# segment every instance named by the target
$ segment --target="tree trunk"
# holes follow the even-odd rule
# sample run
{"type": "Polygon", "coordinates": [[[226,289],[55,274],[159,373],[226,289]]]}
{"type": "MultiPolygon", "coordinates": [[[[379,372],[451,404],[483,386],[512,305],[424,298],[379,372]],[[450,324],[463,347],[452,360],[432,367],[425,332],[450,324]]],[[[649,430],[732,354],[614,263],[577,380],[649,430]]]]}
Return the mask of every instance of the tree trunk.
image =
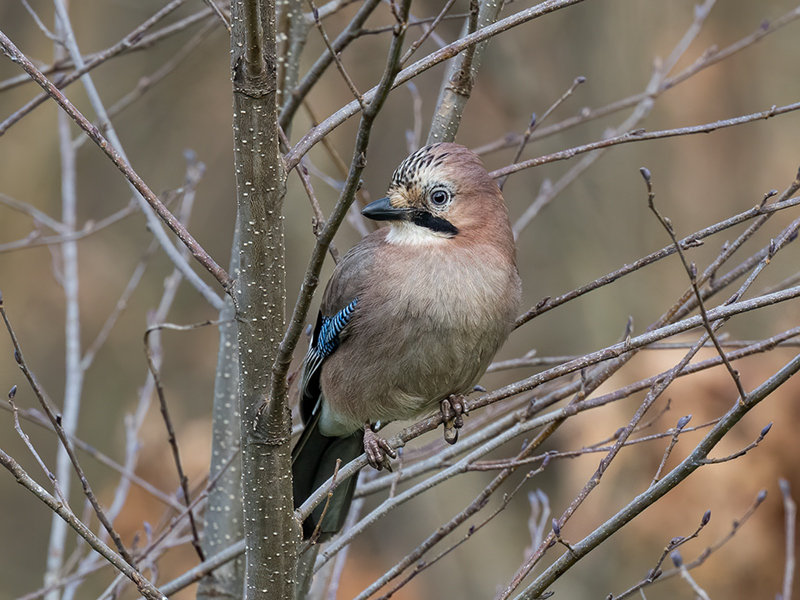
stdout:
{"type": "Polygon", "coordinates": [[[275,1],[235,0],[232,4],[232,69],[234,100],[234,146],[238,215],[241,239],[239,248],[240,270],[236,288],[240,382],[243,505],[246,543],[246,572],[245,599],[292,599],[299,527],[293,517],[290,446],[290,417],[285,393],[267,399],[272,368],[284,330],[285,310],[285,265],[282,214],[286,175],[279,149],[276,94],[275,1]]]}

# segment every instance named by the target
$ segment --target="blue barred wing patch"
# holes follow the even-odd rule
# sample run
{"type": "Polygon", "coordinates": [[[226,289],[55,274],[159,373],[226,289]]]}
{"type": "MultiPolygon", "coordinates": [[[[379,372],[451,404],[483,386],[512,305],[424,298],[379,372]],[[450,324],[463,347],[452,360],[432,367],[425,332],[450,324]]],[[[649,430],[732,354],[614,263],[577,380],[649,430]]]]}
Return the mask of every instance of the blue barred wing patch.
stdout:
{"type": "Polygon", "coordinates": [[[357,296],[346,306],[332,317],[322,317],[322,321],[317,338],[315,346],[315,351],[323,361],[335,351],[339,344],[339,335],[350,320],[358,302],[357,296]]]}
{"type": "Polygon", "coordinates": [[[358,301],[357,296],[347,306],[331,317],[327,317],[320,315],[316,331],[306,355],[300,385],[303,395],[311,397],[317,395],[318,377],[318,370],[324,360],[332,354],[340,344],[340,334],[351,319],[358,301]]]}

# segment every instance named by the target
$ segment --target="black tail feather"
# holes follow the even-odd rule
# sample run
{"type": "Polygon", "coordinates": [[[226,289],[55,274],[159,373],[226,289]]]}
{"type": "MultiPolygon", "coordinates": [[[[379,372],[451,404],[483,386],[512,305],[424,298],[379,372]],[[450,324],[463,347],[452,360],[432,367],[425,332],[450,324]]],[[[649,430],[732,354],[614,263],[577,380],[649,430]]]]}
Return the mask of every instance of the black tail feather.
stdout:
{"type": "MultiPolygon", "coordinates": [[[[328,437],[319,432],[317,419],[313,419],[306,426],[292,452],[294,507],[298,507],[333,474],[337,458],[341,460],[343,465],[360,455],[363,451],[363,431],[344,437],[328,437]]],[[[319,529],[320,535],[319,540],[324,541],[338,532],[343,525],[352,502],[357,480],[357,474],[339,485],[333,493],[319,529]]],[[[319,523],[325,506],[323,501],[303,523],[303,538],[309,539],[319,523]]]]}

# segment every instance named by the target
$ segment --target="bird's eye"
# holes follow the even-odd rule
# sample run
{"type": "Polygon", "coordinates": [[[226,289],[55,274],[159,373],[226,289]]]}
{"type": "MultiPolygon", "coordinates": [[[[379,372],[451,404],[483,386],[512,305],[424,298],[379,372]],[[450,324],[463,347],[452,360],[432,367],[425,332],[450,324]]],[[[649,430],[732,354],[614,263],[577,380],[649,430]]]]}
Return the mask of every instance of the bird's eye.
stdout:
{"type": "Polygon", "coordinates": [[[450,198],[449,194],[446,190],[440,189],[436,189],[430,194],[430,199],[433,205],[438,206],[442,206],[446,204],[450,198]]]}

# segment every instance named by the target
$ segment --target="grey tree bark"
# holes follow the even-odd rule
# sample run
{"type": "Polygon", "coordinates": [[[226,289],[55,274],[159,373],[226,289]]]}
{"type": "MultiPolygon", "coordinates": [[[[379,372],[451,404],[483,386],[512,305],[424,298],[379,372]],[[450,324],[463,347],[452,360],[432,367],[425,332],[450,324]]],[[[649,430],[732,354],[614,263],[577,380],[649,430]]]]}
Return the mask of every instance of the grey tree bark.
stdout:
{"type": "Polygon", "coordinates": [[[246,547],[245,599],[292,599],[299,527],[293,517],[290,445],[290,417],[285,394],[270,394],[271,371],[284,330],[285,308],[285,266],[282,212],[286,175],[279,149],[277,105],[275,1],[235,0],[232,4],[232,70],[234,101],[234,147],[238,214],[240,271],[236,286],[239,361],[243,500],[246,547]]]}
{"type": "MultiPolygon", "coordinates": [[[[473,84],[481,63],[485,49],[490,41],[486,40],[469,48],[450,61],[447,73],[443,80],[427,140],[428,144],[454,141],[460,124],[464,108],[471,95],[473,84]]],[[[497,19],[504,4],[503,0],[470,0],[470,17],[465,24],[460,37],[473,33],[478,29],[493,24],[497,19]]]]}
{"type": "MultiPolygon", "coordinates": [[[[220,315],[219,346],[212,412],[212,451],[209,476],[209,481],[217,481],[209,491],[205,514],[203,549],[207,556],[214,556],[244,537],[242,502],[241,456],[239,452],[241,433],[241,421],[239,407],[239,359],[234,304],[229,296],[220,315]]],[[[241,598],[244,579],[244,558],[240,556],[218,568],[203,578],[198,587],[197,600],[228,599],[233,600],[241,598]]],[[[239,269],[239,255],[240,235],[238,224],[234,236],[229,273],[236,278],[239,269]]]]}

